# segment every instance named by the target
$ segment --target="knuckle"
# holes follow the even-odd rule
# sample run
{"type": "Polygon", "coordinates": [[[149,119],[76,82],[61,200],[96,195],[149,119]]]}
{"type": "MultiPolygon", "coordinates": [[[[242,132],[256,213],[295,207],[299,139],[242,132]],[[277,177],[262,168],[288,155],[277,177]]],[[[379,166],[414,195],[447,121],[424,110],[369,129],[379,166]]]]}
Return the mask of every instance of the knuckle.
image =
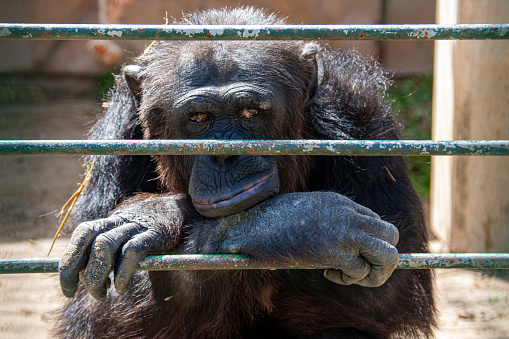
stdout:
{"type": "Polygon", "coordinates": [[[391,265],[394,266],[399,262],[399,254],[398,250],[394,247],[391,246],[388,251],[387,258],[388,258],[387,262],[391,265]]]}
{"type": "Polygon", "coordinates": [[[392,232],[392,236],[389,242],[394,246],[398,243],[399,239],[399,231],[395,226],[391,224],[392,228],[391,227],[392,232]]]}
{"type": "Polygon", "coordinates": [[[117,216],[109,216],[111,217],[101,219],[86,221],[79,224],[76,228],[73,233],[73,237],[77,236],[78,237],[89,237],[101,232],[104,232],[110,229],[119,224],[124,220],[117,216]]]}
{"type": "Polygon", "coordinates": [[[93,244],[93,251],[97,253],[108,253],[112,251],[112,243],[111,239],[107,236],[108,235],[104,233],[97,236],[93,244]]]}
{"type": "Polygon", "coordinates": [[[74,250],[70,249],[66,249],[61,258],[59,262],[58,268],[61,278],[62,276],[65,280],[67,277],[71,277],[77,274],[77,272],[81,266],[83,257],[76,254],[74,250]]]}
{"type": "Polygon", "coordinates": [[[352,209],[353,205],[353,201],[346,197],[340,194],[333,192],[321,192],[320,199],[314,199],[323,206],[324,203],[326,207],[331,205],[335,207],[339,207],[347,209],[352,209]]]}
{"type": "Polygon", "coordinates": [[[122,255],[124,258],[124,260],[131,261],[139,261],[141,257],[141,250],[137,244],[131,241],[127,243],[124,247],[122,251],[122,255]]]}
{"type": "Polygon", "coordinates": [[[87,237],[91,235],[96,232],[96,227],[97,229],[96,222],[94,221],[88,221],[86,222],[80,223],[73,232],[72,237],[75,238],[80,238],[87,237]]]}
{"type": "Polygon", "coordinates": [[[399,232],[397,228],[391,223],[381,220],[383,219],[379,219],[377,220],[373,220],[374,228],[380,237],[382,239],[386,241],[393,246],[396,245],[399,239],[399,232]]]}
{"type": "Polygon", "coordinates": [[[390,234],[392,232],[391,230],[393,226],[389,223],[378,218],[370,217],[368,217],[369,222],[372,226],[374,231],[375,231],[380,235],[390,234]]]}
{"type": "Polygon", "coordinates": [[[61,277],[66,278],[74,271],[74,267],[73,262],[66,257],[62,257],[62,258],[59,263],[58,270],[61,277]]]}

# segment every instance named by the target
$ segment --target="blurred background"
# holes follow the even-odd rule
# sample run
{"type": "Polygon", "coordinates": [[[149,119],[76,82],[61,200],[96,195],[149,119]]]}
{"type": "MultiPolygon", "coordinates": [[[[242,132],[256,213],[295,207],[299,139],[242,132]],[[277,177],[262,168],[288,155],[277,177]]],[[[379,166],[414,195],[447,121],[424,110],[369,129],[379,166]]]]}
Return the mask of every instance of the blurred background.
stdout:
{"type": "MultiPolygon", "coordinates": [[[[339,48],[354,48],[379,60],[395,81],[388,94],[395,114],[404,127],[406,139],[509,139],[509,79],[509,41],[337,41],[328,43],[339,48]]],[[[82,139],[102,110],[102,102],[122,64],[140,53],[150,41],[20,40],[0,40],[0,139],[82,139]]],[[[502,0],[306,0],[256,0],[251,1],[199,0],[28,0],[22,1],[0,0],[0,23],[82,23],[163,24],[167,16],[170,24],[186,12],[228,6],[252,6],[280,14],[293,24],[404,24],[509,23],[509,2],[502,0]]],[[[509,160],[491,157],[443,157],[432,160],[428,157],[408,157],[412,180],[429,212],[433,250],[461,252],[509,252],[509,160]]],[[[58,225],[55,215],[77,188],[84,171],[77,156],[0,156],[0,258],[44,257],[58,225]]],[[[438,337],[493,338],[509,338],[509,283],[492,277],[488,272],[448,271],[436,273],[442,324],[438,337]]],[[[56,277],[51,274],[0,276],[0,338],[30,338],[51,337],[49,330],[53,311],[62,303],[56,277]]],[[[64,234],[50,256],[59,256],[67,239],[64,234]]]]}
{"type": "MultiPolygon", "coordinates": [[[[85,0],[41,0],[7,1],[3,0],[0,22],[53,23],[110,23],[133,24],[164,24],[167,11],[170,24],[173,20],[179,20],[183,12],[230,6],[253,6],[278,13],[294,24],[384,24],[435,23],[435,0],[410,1],[400,0],[349,0],[345,1],[329,0],[264,0],[240,1],[206,0],[173,1],[163,0],[101,0],[97,1],[85,0]]],[[[118,51],[113,47],[107,46],[99,52],[99,59],[89,52],[91,47],[88,41],[42,41],[2,40],[0,46],[0,72],[29,71],[68,75],[98,75],[111,70],[111,66],[117,66],[127,58],[143,50],[147,41],[121,41],[115,43],[123,48],[118,51]]],[[[404,75],[431,71],[433,63],[433,42],[425,41],[402,41],[384,42],[368,41],[354,42],[337,43],[343,47],[355,47],[364,53],[380,57],[387,68],[404,75]]]]}

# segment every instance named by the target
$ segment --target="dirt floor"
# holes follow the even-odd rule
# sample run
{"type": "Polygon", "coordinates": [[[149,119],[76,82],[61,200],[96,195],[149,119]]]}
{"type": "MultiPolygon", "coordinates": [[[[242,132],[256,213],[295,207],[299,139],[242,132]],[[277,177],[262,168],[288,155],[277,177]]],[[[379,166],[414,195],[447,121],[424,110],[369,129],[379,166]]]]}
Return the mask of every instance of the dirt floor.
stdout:
{"type": "MultiPolygon", "coordinates": [[[[57,225],[55,217],[57,211],[77,187],[83,172],[77,156],[59,157],[36,156],[32,157],[8,156],[0,158],[0,258],[45,257],[57,225]]],[[[436,270],[436,293],[440,319],[440,327],[436,338],[509,338],[509,281],[496,278],[486,272],[463,270],[436,270]]],[[[44,96],[27,104],[20,105],[15,93],[7,98],[0,83],[0,116],[0,139],[81,139],[101,105],[94,99],[72,96],[57,96],[52,100],[45,100],[44,96]]],[[[19,274],[15,275],[0,275],[0,338],[51,338],[50,330],[55,310],[62,304],[64,298],[60,293],[56,274],[19,274]]],[[[65,237],[58,241],[51,255],[60,256],[66,241],[65,237]]],[[[64,85],[68,87],[78,86],[74,80],[64,85]]],[[[37,94],[39,90],[35,86],[33,90],[37,94]]]]}

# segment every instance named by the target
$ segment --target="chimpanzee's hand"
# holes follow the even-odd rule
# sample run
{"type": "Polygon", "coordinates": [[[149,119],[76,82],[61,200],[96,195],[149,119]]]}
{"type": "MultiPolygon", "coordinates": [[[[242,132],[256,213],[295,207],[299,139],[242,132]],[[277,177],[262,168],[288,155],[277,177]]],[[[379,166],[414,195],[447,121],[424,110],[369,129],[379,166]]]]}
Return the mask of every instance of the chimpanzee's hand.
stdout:
{"type": "Polygon", "coordinates": [[[397,228],[391,224],[382,220],[377,214],[366,208],[339,194],[328,192],[310,192],[280,195],[242,213],[225,218],[216,229],[216,239],[212,242],[217,251],[223,253],[237,253],[249,255],[262,260],[290,260],[334,269],[325,271],[325,277],[336,283],[348,285],[353,283],[368,287],[380,286],[388,279],[398,263],[398,252],[395,246],[398,241],[399,235],[397,228]]]}
{"type": "Polygon", "coordinates": [[[126,294],[131,277],[135,271],[139,261],[143,260],[148,253],[163,253],[168,251],[176,245],[180,238],[180,228],[183,222],[183,214],[180,205],[184,203],[184,196],[169,196],[141,195],[122,205],[110,216],[106,218],[82,223],[75,229],[69,243],[62,256],[59,265],[61,289],[66,297],[73,297],[77,289],[78,282],[80,279],[91,295],[99,301],[105,300],[110,280],[107,275],[114,268],[114,282],[116,290],[119,294],[126,294]]]}

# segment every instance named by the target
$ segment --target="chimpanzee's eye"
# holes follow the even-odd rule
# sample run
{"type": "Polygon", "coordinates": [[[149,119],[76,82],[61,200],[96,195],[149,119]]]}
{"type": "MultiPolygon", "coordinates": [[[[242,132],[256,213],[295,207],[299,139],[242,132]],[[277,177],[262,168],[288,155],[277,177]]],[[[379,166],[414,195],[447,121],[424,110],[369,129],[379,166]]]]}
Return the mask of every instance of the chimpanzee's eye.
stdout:
{"type": "Polygon", "coordinates": [[[255,117],[259,114],[259,112],[256,108],[252,108],[252,107],[250,108],[244,108],[242,109],[240,115],[241,113],[242,118],[249,119],[251,119],[255,117]]]}
{"type": "Polygon", "coordinates": [[[202,112],[198,112],[196,113],[195,113],[190,116],[190,120],[197,123],[201,123],[205,122],[209,120],[209,115],[206,113],[202,112]]]}

